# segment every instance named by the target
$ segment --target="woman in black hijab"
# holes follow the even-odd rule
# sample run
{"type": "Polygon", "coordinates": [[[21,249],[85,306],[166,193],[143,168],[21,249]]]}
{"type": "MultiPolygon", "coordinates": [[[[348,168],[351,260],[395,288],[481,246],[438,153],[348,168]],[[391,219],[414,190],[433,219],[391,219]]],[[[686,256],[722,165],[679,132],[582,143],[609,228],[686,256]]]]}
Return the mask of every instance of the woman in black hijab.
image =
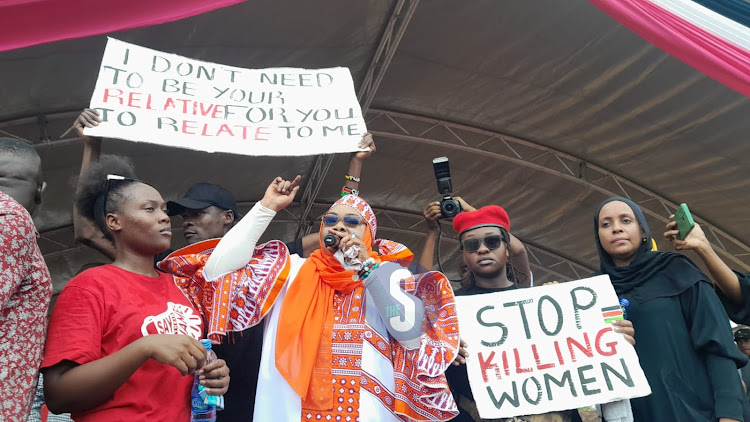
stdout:
{"type": "Polygon", "coordinates": [[[737,368],[746,365],[747,359],[734,345],[727,315],[713,291],[707,277],[687,258],[678,254],[652,251],[651,234],[641,210],[636,204],[625,198],[613,197],[600,204],[594,219],[596,240],[600,261],[600,272],[609,275],[619,297],[628,299],[631,304],[627,313],[635,328],[635,347],[652,390],[651,396],[631,400],[635,421],[742,421],[745,403],[737,368]]]}

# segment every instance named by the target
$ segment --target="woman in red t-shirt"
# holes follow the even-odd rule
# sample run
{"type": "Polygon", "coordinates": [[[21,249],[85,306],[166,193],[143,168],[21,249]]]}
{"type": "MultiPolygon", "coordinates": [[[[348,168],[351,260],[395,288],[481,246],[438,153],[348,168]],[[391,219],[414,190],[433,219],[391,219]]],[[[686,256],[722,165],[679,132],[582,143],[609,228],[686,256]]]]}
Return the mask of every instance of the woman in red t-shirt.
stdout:
{"type": "Polygon", "coordinates": [[[109,157],[102,160],[91,168],[79,183],[76,202],[78,212],[95,222],[116,247],[116,258],[113,263],[88,270],[73,278],[59,296],[50,323],[43,365],[45,395],[49,409],[54,412],[71,412],[75,421],[110,421],[119,420],[188,421],[190,413],[190,391],[196,370],[201,372],[201,383],[208,388],[208,394],[220,395],[228,391],[229,371],[223,359],[204,366],[206,353],[199,341],[203,334],[202,318],[175,283],[172,275],[155,271],[152,256],[169,249],[171,239],[171,227],[164,200],[156,189],[132,178],[132,166],[119,157],[109,157]],[[113,177],[106,173],[115,173],[129,177],[113,177]]]}

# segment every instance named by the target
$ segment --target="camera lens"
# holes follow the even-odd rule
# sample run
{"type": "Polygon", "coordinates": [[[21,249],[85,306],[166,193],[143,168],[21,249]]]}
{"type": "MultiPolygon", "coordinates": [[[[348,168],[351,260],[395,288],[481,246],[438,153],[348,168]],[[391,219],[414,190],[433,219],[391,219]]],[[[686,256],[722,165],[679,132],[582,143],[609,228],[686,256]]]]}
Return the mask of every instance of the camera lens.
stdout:
{"type": "Polygon", "coordinates": [[[443,218],[453,218],[462,211],[461,207],[459,202],[453,199],[444,199],[440,205],[441,211],[443,218]]]}

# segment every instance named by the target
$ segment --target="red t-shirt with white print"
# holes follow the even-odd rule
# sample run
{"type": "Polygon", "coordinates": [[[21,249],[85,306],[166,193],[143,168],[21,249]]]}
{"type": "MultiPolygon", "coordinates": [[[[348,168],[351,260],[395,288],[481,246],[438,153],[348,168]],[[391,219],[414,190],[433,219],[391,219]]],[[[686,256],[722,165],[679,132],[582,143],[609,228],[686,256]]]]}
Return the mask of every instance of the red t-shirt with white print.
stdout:
{"type": "MultiPolygon", "coordinates": [[[[135,274],[111,265],[104,265],[84,272],[73,278],[62,291],[56,303],[50,322],[42,368],[51,367],[64,360],[84,364],[110,355],[143,336],[154,334],[185,334],[200,340],[203,333],[203,324],[200,316],[174,282],[172,274],[161,273],[155,278],[135,274]]],[[[71,416],[78,422],[95,421],[190,421],[190,393],[194,375],[183,376],[173,367],[149,359],[107,400],[92,410],[71,416]]]]}

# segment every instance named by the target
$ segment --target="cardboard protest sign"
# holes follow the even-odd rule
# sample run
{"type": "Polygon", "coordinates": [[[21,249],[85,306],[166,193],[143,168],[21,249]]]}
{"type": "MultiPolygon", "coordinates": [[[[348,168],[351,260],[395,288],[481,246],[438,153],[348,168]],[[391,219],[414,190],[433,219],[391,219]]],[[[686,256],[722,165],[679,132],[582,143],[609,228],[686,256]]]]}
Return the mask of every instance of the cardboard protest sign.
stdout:
{"type": "Polygon", "coordinates": [[[212,152],[217,151],[248,155],[293,156],[358,151],[357,145],[366,129],[349,70],[341,67],[315,70],[291,68],[276,68],[251,70],[199,61],[134,45],[109,38],[104,54],[99,75],[91,101],[91,108],[97,109],[104,121],[97,127],[84,129],[85,135],[116,138],[212,152]]]}
{"type": "Polygon", "coordinates": [[[500,418],[579,408],[583,406],[649,395],[651,391],[634,348],[612,329],[611,322],[623,316],[609,277],[605,275],[563,284],[478,295],[456,297],[461,336],[468,344],[467,371],[473,395],[482,418],[500,418]]]}

